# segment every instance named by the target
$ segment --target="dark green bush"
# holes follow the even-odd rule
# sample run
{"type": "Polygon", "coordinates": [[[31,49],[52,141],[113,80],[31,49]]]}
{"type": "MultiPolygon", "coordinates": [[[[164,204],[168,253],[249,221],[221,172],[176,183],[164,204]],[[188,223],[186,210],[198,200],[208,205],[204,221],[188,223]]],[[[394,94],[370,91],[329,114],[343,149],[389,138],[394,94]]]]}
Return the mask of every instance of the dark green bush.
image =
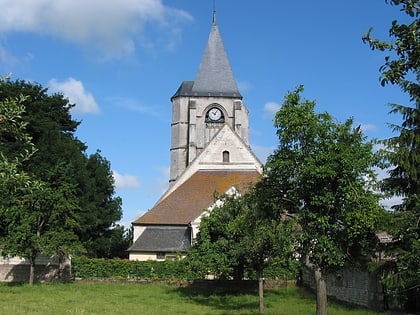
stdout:
{"type": "Polygon", "coordinates": [[[72,273],[74,278],[80,278],[84,279],[95,278],[133,279],[152,280],[187,280],[193,278],[181,259],[173,261],[168,260],[160,262],[161,261],[131,261],[117,258],[115,259],[92,259],[84,257],[72,257],[72,273]]]}

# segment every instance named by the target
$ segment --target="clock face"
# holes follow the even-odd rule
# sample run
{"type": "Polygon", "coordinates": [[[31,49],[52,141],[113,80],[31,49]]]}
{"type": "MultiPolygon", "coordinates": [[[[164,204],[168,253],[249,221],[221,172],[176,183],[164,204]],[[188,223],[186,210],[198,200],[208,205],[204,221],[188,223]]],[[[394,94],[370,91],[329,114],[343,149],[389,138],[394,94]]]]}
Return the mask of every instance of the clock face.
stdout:
{"type": "Polygon", "coordinates": [[[218,120],[222,117],[222,113],[220,109],[215,107],[209,110],[208,115],[209,119],[214,120],[212,121],[216,121],[218,120]]]}

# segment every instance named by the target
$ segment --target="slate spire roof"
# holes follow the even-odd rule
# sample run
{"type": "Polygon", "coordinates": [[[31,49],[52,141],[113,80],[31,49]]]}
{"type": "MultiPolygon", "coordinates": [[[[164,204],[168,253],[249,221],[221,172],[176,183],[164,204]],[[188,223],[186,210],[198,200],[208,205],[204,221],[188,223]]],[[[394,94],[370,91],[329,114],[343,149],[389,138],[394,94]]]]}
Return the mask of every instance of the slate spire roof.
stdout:
{"type": "Polygon", "coordinates": [[[184,81],[178,90],[172,98],[179,96],[218,96],[237,98],[242,98],[232,71],[223,42],[216,22],[215,15],[213,15],[213,21],[210,34],[208,40],[195,81],[184,81]]]}

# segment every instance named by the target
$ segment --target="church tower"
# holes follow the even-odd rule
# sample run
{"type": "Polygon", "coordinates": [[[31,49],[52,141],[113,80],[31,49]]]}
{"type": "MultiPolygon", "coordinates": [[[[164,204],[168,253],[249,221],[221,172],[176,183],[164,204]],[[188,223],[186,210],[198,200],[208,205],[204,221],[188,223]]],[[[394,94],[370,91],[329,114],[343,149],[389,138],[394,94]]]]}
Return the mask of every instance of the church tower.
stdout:
{"type": "Polygon", "coordinates": [[[172,104],[171,145],[170,185],[172,185],[202,151],[223,126],[228,125],[248,146],[248,110],[242,102],[242,97],[238,89],[223,43],[216,21],[214,12],[212,27],[195,81],[184,81],[171,99],[172,104]]]}
{"type": "Polygon", "coordinates": [[[134,243],[129,249],[129,260],[157,260],[174,259],[180,255],[185,255],[194,242],[203,216],[208,214],[219,201],[214,199],[221,194],[245,194],[252,185],[261,179],[262,165],[249,147],[248,130],[248,111],[243,102],[230,66],[214,15],[208,40],[195,81],[184,81],[172,97],[171,145],[170,150],[171,163],[170,168],[170,186],[153,207],[133,222],[133,235],[134,243]]]}

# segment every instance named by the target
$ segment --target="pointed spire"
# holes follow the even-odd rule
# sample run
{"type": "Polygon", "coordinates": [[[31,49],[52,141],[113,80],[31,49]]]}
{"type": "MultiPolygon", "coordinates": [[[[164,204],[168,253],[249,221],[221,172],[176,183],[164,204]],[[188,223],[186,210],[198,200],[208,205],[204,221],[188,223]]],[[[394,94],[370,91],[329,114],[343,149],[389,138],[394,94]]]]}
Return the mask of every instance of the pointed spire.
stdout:
{"type": "Polygon", "coordinates": [[[212,26],[207,45],[195,80],[192,89],[193,95],[204,96],[216,96],[237,97],[242,98],[237,86],[224,46],[216,21],[216,11],[214,7],[212,26]]]}

